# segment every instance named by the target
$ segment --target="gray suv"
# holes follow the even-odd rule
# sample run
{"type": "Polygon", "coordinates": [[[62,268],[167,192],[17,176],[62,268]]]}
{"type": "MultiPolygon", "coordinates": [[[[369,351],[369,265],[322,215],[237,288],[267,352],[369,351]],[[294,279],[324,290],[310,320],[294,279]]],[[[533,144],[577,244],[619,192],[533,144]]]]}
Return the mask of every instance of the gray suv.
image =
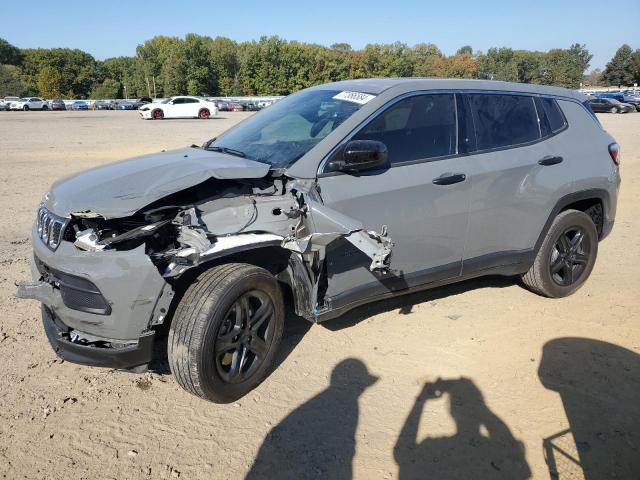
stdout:
{"type": "Polygon", "coordinates": [[[104,165],[60,180],[44,196],[33,227],[33,281],[19,286],[18,297],[40,300],[45,331],[55,351],[68,361],[143,372],[160,349],[163,330],[169,364],[178,383],[191,393],[214,402],[231,402],[261,383],[273,365],[287,309],[314,323],[331,319],[361,304],[484,275],[520,276],[528,289],[548,297],[565,297],[580,288],[593,269],[599,242],[612,230],[620,181],[617,143],[602,128],[582,94],[561,88],[485,81],[426,79],[369,79],[326,84],[298,92],[278,102],[203,145],[104,165]]]}

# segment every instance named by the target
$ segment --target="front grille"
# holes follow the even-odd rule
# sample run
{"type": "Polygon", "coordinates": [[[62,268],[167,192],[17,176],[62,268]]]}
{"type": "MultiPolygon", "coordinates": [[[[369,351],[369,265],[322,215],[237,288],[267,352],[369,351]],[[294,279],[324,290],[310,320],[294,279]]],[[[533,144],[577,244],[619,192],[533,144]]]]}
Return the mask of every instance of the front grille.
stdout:
{"type": "Polygon", "coordinates": [[[49,248],[54,251],[56,250],[62,240],[65,228],[67,226],[69,219],[60,217],[52,213],[42,205],[38,208],[37,221],[37,229],[38,235],[44,244],[49,248]]]}

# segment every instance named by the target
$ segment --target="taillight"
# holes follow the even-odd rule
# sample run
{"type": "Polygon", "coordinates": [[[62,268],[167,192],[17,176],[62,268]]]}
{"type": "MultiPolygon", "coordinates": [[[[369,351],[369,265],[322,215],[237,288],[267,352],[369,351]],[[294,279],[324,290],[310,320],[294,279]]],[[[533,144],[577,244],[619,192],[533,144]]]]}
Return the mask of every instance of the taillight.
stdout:
{"type": "Polygon", "coordinates": [[[620,157],[619,159],[620,152],[620,148],[618,144],[617,143],[613,143],[608,146],[608,150],[612,160],[613,161],[615,165],[619,166],[620,162],[620,157]]]}

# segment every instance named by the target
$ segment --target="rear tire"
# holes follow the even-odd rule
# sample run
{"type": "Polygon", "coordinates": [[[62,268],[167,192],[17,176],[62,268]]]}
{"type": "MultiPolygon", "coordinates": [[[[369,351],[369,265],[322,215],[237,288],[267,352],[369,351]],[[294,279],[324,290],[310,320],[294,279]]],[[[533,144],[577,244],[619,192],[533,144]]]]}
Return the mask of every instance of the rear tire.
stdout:
{"type": "Polygon", "coordinates": [[[171,370],[180,386],[194,395],[216,403],[227,403],[235,401],[259,385],[271,370],[282,335],[284,323],[284,308],[281,290],[275,277],[263,269],[249,264],[232,263],[216,266],[202,273],[186,291],[177,308],[170,328],[168,342],[168,357],[171,370]]]}
{"type": "Polygon", "coordinates": [[[614,107],[610,109],[610,113],[611,113],[615,114],[619,112],[618,111],[617,107],[614,107]]]}
{"type": "Polygon", "coordinates": [[[205,120],[210,118],[210,112],[209,110],[205,108],[206,109],[201,109],[198,114],[198,117],[201,119],[205,119],[205,120]]]}
{"type": "Polygon", "coordinates": [[[26,106],[23,106],[23,111],[29,111],[30,109],[28,105],[24,105],[26,106]]]}
{"type": "Polygon", "coordinates": [[[590,216],[583,212],[575,210],[566,210],[556,217],[546,235],[529,271],[522,276],[522,280],[526,287],[535,293],[551,298],[561,298],[572,294],[582,286],[589,276],[594,266],[596,260],[598,247],[598,236],[596,227],[590,216]]]}

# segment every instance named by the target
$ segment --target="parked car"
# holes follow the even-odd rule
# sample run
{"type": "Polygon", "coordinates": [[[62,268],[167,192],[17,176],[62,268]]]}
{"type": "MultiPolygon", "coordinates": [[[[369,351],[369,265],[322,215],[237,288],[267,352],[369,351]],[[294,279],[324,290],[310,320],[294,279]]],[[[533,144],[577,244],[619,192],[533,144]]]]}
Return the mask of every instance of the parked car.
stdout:
{"type": "Polygon", "coordinates": [[[105,101],[95,101],[92,106],[93,111],[94,110],[110,110],[114,109],[114,103],[105,101]]]}
{"type": "Polygon", "coordinates": [[[214,102],[218,111],[229,111],[229,103],[224,101],[218,100],[214,101],[214,102]]]}
{"type": "Polygon", "coordinates": [[[89,104],[85,101],[75,101],[71,104],[70,109],[75,111],[84,110],[89,110],[89,104]]]}
{"type": "Polygon", "coordinates": [[[136,105],[132,102],[128,101],[119,101],[114,104],[114,109],[117,110],[135,110],[137,109],[136,105]]]}
{"type": "Polygon", "coordinates": [[[176,96],[161,101],[148,104],[143,106],[138,109],[143,119],[155,119],[157,120],[167,118],[194,118],[207,119],[218,114],[218,110],[215,103],[208,100],[196,97],[186,96],[176,96]]]}
{"type": "Polygon", "coordinates": [[[11,96],[8,96],[4,97],[3,102],[5,110],[10,110],[11,103],[21,101],[21,97],[11,96]]]}
{"type": "Polygon", "coordinates": [[[259,111],[260,109],[256,103],[254,102],[242,102],[242,104],[244,108],[245,111],[259,111]]]}
{"type": "MultiPolygon", "coordinates": [[[[41,202],[32,231],[34,281],[18,287],[17,296],[41,301],[45,333],[58,355],[73,362],[140,371],[152,360],[157,331],[168,328],[168,360],[176,381],[189,392],[215,402],[232,402],[260,384],[274,364],[287,308],[312,322],[326,321],[362,304],[485,275],[519,275],[530,290],[550,298],[568,297],[582,286],[594,268],[599,244],[613,228],[620,180],[618,144],[603,128],[579,92],[549,86],[460,79],[387,79],[345,81],[306,89],[277,102],[200,147],[186,148],[104,165],[53,183],[41,202]]],[[[168,103],[151,106],[148,116],[168,103]]]]}
{"type": "Polygon", "coordinates": [[[635,107],[636,111],[640,111],[640,97],[630,96],[624,96],[623,98],[623,102],[621,103],[625,103],[634,107],[635,107]]]}
{"type": "Polygon", "coordinates": [[[53,99],[50,104],[51,110],[66,110],[66,106],[64,101],[60,99],[53,99]]]}
{"type": "Polygon", "coordinates": [[[48,110],[49,106],[47,102],[41,98],[37,97],[26,97],[16,101],[12,101],[10,105],[10,110],[21,110],[25,111],[34,110],[48,110]]]}
{"type": "Polygon", "coordinates": [[[635,111],[635,107],[631,105],[619,102],[618,100],[610,98],[597,98],[593,99],[590,99],[589,102],[592,110],[597,113],[607,112],[610,113],[626,113],[635,111]]]}
{"type": "Polygon", "coordinates": [[[244,111],[244,107],[241,103],[237,102],[230,102],[229,105],[229,111],[236,112],[240,111],[244,111]]]}
{"type": "Polygon", "coordinates": [[[597,98],[605,98],[618,100],[620,102],[624,103],[624,94],[620,92],[604,92],[606,93],[601,93],[597,95],[597,98]]]}

